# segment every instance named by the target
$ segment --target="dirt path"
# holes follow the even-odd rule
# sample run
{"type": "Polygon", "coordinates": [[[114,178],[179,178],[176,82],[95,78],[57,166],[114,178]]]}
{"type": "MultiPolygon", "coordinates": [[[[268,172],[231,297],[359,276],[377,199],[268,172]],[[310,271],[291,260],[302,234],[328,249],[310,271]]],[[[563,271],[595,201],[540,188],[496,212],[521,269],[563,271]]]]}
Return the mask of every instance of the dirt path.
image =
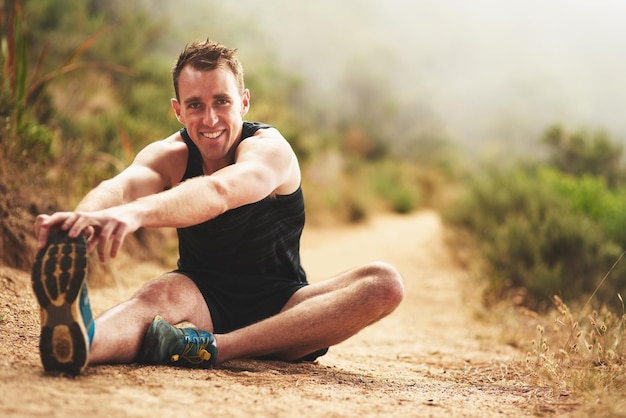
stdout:
{"type": "MultiPolygon", "coordinates": [[[[305,417],[469,416],[474,417],[507,416],[532,416],[537,410],[533,389],[511,375],[506,364],[522,354],[497,343],[496,332],[473,319],[471,308],[475,302],[465,290],[466,275],[453,264],[444,245],[439,217],[434,212],[425,211],[409,216],[383,216],[364,226],[306,230],[303,239],[302,258],[312,282],[370,260],[385,260],[397,266],[405,278],[406,298],[395,313],[334,348],[316,364],[291,365],[279,362],[241,361],[230,362],[215,370],[190,370],[132,365],[92,367],[83,376],[73,379],[43,375],[38,356],[38,311],[31,292],[28,274],[8,269],[0,269],[0,389],[0,416],[166,417],[170,416],[305,417]]],[[[156,266],[142,266],[133,272],[126,268],[119,270],[124,279],[122,287],[92,289],[92,306],[99,312],[131,294],[143,281],[157,272],[156,266]]]]}

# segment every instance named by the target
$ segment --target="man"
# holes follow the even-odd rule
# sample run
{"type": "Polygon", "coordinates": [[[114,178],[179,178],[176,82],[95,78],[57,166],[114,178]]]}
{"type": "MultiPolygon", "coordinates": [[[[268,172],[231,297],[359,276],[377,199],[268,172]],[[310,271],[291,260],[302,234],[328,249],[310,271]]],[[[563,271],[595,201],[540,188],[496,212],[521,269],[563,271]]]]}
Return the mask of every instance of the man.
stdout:
{"type": "Polygon", "coordinates": [[[308,284],[299,258],[299,242],[305,218],[299,164],[289,144],[273,126],[243,121],[250,105],[250,93],[244,86],[242,67],[231,49],[207,40],[186,46],[173,69],[175,96],[171,105],[184,128],[165,139],[150,144],[141,151],[131,165],[112,179],[106,180],[86,195],[74,212],[61,212],[38,216],[35,225],[39,251],[32,271],[33,288],[41,307],[42,324],[40,351],[44,368],[79,375],[88,364],[135,362],[209,368],[228,360],[245,357],[280,359],[286,361],[312,361],[328,349],[392,312],[403,298],[403,281],[395,269],[384,262],[371,263],[315,284],[308,284]],[[87,252],[96,248],[101,261],[116,255],[126,236],[140,228],[175,227],[178,231],[180,256],[177,269],[147,283],[129,300],[105,312],[93,322],[89,306],[85,276],[87,252]]]}

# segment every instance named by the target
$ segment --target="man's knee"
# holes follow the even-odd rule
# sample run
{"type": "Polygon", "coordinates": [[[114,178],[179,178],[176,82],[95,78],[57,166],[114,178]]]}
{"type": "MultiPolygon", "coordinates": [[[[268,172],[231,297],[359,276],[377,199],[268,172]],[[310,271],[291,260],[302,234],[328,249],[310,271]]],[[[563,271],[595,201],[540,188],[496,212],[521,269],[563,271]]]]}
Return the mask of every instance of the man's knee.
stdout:
{"type": "Polygon", "coordinates": [[[181,298],[189,299],[191,295],[187,289],[189,287],[185,280],[189,279],[182,280],[182,278],[172,273],[167,273],[146,283],[141,287],[133,297],[137,301],[156,306],[168,306],[177,305],[181,298]]]}
{"type": "Polygon", "coordinates": [[[396,308],[401,302],[404,296],[404,286],[402,278],[400,274],[396,268],[388,263],[387,262],[374,262],[364,266],[365,272],[365,276],[373,278],[373,292],[378,302],[383,304],[388,307],[390,311],[396,308]]]}
{"type": "Polygon", "coordinates": [[[156,279],[143,284],[140,288],[132,297],[132,300],[143,304],[161,306],[161,305],[170,303],[170,295],[169,285],[158,279],[156,279]]]}
{"type": "Polygon", "coordinates": [[[203,329],[213,331],[210,314],[202,296],[196,288],[189,284],[189,280],[182,276],[177,278],[167,274],[144,284],[131,299],[131,303],[136,304],[142,314],[142,318],[147,321],[151,321],[157,314],[162,317],[168,322],[174,324],[184,321],[188,321],[203,329]]]}

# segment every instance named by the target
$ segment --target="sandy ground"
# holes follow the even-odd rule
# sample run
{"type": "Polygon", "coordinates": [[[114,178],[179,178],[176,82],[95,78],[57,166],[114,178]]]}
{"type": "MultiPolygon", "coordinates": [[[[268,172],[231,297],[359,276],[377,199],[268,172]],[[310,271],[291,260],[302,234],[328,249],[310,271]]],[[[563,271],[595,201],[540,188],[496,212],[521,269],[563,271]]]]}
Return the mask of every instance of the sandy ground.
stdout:
{"type": "MultiPolygon", "coordinates": [[[[424,211],[408,216],[381,216],[362,226],[305,230],[302,252],[303,262],[312,283],[367,261],[384,260],[397,266],[405,278],[406,298],[393,314],[331,350],[315,364],[296,364],[242,360],[229,362],[213,370],[196,370],[134,365],[96,366],[77,379],[43,374],[38,355],[38,309],[31,291],[29,273],[3,268],[0,272],[0,416],[49,417],[168,417],[172,416],[283,417],[465,417],[554,415],[559,412],[542,405],[540,393],[509,368],[512,361],[518,361],[524,354],[498,342],[499,331],[476,320],[472,310],[477,304],[466,273],[454,264],[444,244],[441,221],[435,212],[424,211]]],[[[152,265],[126,263],[116,269],[122,280],[119,286],[91,288],[91,301],[96,314],[134,293],[141,283],[162,269],[152,265]]]]}

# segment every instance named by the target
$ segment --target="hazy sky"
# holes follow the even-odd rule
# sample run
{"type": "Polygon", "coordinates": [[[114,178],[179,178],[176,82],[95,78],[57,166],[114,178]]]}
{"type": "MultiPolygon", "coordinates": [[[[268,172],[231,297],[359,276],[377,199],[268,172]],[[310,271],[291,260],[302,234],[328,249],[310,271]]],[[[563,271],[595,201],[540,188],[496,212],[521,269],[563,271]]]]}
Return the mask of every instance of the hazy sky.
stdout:
{"type": "MultiPolygon", "coordinates": [[[[568,129],[606,129],[615,140],[626,142],[626,81],[626,1],[620,0],[415,0],[315,0],[240,0],[220,3],[220,8],[229,7],[232,11],[228,18],[239,42],[242,56],[259,41],[272,47],[281,63],[305,75],[310,85],[318,94],[339,94],[346,72],[362,69],[395,88],[400,102],[415,100],[426,103],[432,112],[445,126],[450,137],[469,148],[498,150],[527,149],[548,124],[563,123],[568,129]]],[[[220,35],[201,22],[214,2],[195,0],[180,0],[176,6],[189,5],[184,34],[195,37],[210,36],[220,41],[220,35]]]]}

